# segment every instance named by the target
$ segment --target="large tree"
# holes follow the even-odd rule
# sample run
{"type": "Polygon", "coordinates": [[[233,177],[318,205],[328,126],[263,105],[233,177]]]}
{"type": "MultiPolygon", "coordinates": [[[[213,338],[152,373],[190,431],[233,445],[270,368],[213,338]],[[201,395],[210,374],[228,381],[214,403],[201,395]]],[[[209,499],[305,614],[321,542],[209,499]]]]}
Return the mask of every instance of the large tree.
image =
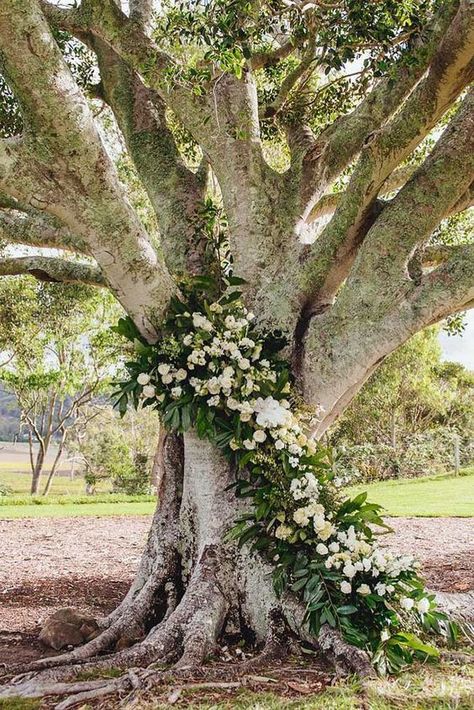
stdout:
{"type": "MultiPolygon", "coordinates": [[[[85,0],[67,9],[46,0],[3,0],[0,9],[0,53],[8,106],[19,103],[18,135],[6,135],[0,145],[1,233],[6,242],[63,250],[63,255],[11,255],[0,260],[0,274],[25,273],[60,282],[83,282],[109,288],[132,318],[142,337],[154,343],[172,297],[179,294],[177,275],[212,271],[202,210],[211,185],[222,201],[234,273],[245,279],[245,300],[261,327],[281,329],[289,339],[293,375],[307,404],[325,409],[313,436],[320,437],[350,402],[380,362],[418,330],[474,305],[474,244],[430,245],[431,236],[445,219],[471,206],[474,169],[474,94],[468,88],[473,76],[474,25],[470,0],[434,2],[415,0],[374,3],[345,0],[334,2],[169,2],[155,15],[152,0],[129,0],[128,16],[114,0],[85,0]],[[68,67],[64,31],[88,47],[96,59],[100,82],[90,88],[112,111],[133,164],[155,212],[159,228],[159,247],[132,207],[103,142],[74,63],[68,67]],[[202,159],[194,170],[186,161],[182,146],[195,148],[202,159]],[[417,148],[443,120],[447,123],[422,150],[417,148]],[[287,164],[270,163],[275,153],[287,157],[287,164]]],[[[104,623],[104,634],[66,657],[42,663],[53,665],[92,657],[144,624],[153,627],[145,641],[103,662],[124,667],[181,658],[181,665],[200,663],[227,623],[272,642],[278,614],[304,637],[299,608],[292,600],[277,601],[265,563],[245,546],[230,555],[222,537],[243,507],[228,489],[234,473],[216,449],[190,431],[184,437],[168,436],[156,515],[139,572],[124,602],[104,623]]]]}

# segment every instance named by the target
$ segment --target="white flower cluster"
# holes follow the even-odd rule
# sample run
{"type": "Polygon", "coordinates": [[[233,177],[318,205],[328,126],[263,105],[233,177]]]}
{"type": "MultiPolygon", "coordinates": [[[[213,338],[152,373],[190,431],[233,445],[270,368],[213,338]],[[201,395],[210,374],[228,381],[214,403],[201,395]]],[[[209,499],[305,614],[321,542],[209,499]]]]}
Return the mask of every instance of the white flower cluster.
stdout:
{"type": "MultiPolygon", "coordinates": [[[[409,596],[403,596],[403,585],[399,576],[416,569],[413,557],[395,556],[380,549],[352,525],[347,529],[337,528],[332,511],[327,511],[321,500],[321,486],[307,461],[316,451],[316,444],[303,432],[314,423],[314,418],[300,412],[292,412],[290,401],[260,394],[268,392],[277,381],[278,373],[267,359],[261,357],[263,343],[256,336],[248,337],[254,315],[239,306],[233,314],[225,315],[220,303],[209,305],[209,317],[201,312],[185,313],[194,329],[181,336],[186,365],[178,367],[168,362],[161,362],[151,374],[143,372],[136,377],[144,398],[154,398],[163,403],[166,391],[171,399],[177,400],[185,394],[204,399],[208,407],[237,413],[246,433],[242,438],[233,437],[228,445],[235,451],[253,451],[265,443],[265,452],[274,451],[273,461],[285,462],[295,474],[289,485],[289,493],[297,505],[290,514],[282,512],[274,532],[276,539],[294,541],[301,535],[312,544],[328,570],[339,570],[341,577],[339,586],[342,593],[366,596],[373,593],[382,597],[401,596],[401,606],[408,611],[415,607],[421,615],[430,609],[430,601],[426,597],[416,602],[409,596]]],[[[291,388],[287,384],[282,393],[289,393],[291,388]]]]}

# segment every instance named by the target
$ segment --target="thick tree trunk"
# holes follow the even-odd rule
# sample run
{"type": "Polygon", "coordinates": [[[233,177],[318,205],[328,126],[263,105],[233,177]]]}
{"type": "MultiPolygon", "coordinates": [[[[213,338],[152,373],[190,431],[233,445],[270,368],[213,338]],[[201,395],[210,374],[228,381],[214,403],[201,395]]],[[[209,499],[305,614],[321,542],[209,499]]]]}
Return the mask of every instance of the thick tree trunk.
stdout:
{"type": "MultiPolygon", "coordinates": [[[[229,485],[234,481],[234,471],[215,448],[190,432],[183,438],[171,433],[166,440],[158,492],[159,500],[147,544],[136,577],[124,601],[110,616],[102,621],[102,632],[97,638],[67,654],[38,661],[30,667],[41,672],[33,680],[15,686],[13,694],[34,694],[56,680],[70,680],[87,670],[144,668],[156,662],[173,663],[176,670],[198,666],[213,652],[219,640],[237,638],[262,649],[261,661],[287,652],[291,637],[315,643],[303,625],[304,608],[290,595],[277,599],[272,584],[272,568],[259,554],[224,541],[225,533],[246,509],[247,501],[237,499],[229,485]],[[115,652],[104,657],[103,652],[115,652]]],[[[320,645],[343,669],[364,674],[372,673],[366,654],[347,645],[334,631],[325,628],[320,636],[320,645]]]]}

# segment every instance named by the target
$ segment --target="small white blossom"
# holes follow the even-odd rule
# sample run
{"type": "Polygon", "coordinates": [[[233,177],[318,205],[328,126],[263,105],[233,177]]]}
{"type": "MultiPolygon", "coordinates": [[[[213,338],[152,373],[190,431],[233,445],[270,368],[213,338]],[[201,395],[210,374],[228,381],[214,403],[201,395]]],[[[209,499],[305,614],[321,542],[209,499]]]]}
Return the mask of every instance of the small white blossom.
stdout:
{"type": "Polygon", "coordinates": [[[170,372],[171,366],[168,364],[163,363],[159,365],[157,369],[159,374],[163,376],[163,375],[167,375],[170,372]]]}
{"type": "Polygon", "coordinates": [[[256,448],[256,442],[253,440],[245,439],[243,442],[244,447],[248,449],[248,450],[252,450],[256,448]]]}
{"type": "Polygon", "coordinates": [[[177,382],[182,381],[186,379],[187,375],[187,373],[185,369],[183,368],[179,368],[181,369],[178,369],[174,376],[177,382]]]}
{"type": "Polygon", "coordinates": [[[241,370],[246,370],[250,368],[250,361],[246,358],[242,358],[238,360],[238,365],[241,370]]]}
{"type": "Polygon", "coordinates": [[[198,328],[209,332],[213,330],[213,325],[206,317],[199,313],[193,313],[193,324],[195,328],[198,328]]]}
{"type": "Polygon", "coordinates": [[[291,527],[282,524],[275,530],[275,535],[278,539],[285,540],[291,535],[293,531],[291,527]]]}
{"type": "Polygon", "coordinates": [[[152,385],[145,385],[142,390],[144,398],[151,398],[155,396],[155,391],[156,393],[155,387],[152,385]]]}
{"type": "Polygon", "coordinates": [[[340,587],[341,591],[345,594],[350,594],[352,590],[352,587],[350,583],[346,581],[342,581],[344,582],[341,582],[340,587]]]}
{"type": "Polygon", "coordinates": [[[429,599],[425,597],[426,598],[423,598],[417,602],[417,609],[420,614],[425,614],[429,611],[430,607],[430,603],[429,599]]]}
{"type": "Polygon", "coordinates": [[[329,551],[327,546],[325,544],[321,543],[319,543],[316,547],[316,552],[320,555],[327,555],[329,551]]]}
{"type": "Polygon", "coordinates": [[[404,597],[400,600],[400,604],[402,608],[408,611],[412,610],[415,604],[414,600],[408,597],[404,597]]]}
{"type": "Polygon", "coordinates": [[[168,374],[163,375],[161,379],[162,379],[163,384],[169,384],[173,381],[173,377],[170,373],[168,374]]]}
{"type": "Polygon", "coordinates": [[[138,385],[139,384],[143,386],[146,385],[150,382],[150,375],[147,373],[140,373],[137,378],[138,385]]]}
{"type": "Polygon", "coordinates": [[[356,592],[363,596],[369,595],[371,592],[371,591],[370,587],[366,584],[362,584],[357,588],[356,592]]]}
{"type": "Polygon", "coordinates": [[[253,437],[256,442],[261,443],[265,441],[267,437],[266,436],[265,432],[262,430],[257,430],[253,433],[253,437]]]}
{"type": "Polygon", "coordinates": [[[174,399],[178,399],[181,396],[182,392],[182,387],[180,386],[178,386],[171,389],[171,395],[174,399]]]}

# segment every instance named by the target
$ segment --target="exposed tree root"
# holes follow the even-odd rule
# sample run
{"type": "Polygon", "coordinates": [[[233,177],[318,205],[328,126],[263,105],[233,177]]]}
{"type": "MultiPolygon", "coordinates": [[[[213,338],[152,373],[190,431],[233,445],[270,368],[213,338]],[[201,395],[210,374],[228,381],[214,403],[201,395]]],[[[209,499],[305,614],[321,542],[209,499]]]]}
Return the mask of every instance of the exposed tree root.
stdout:
{"type": "Polygon", "coordinates": [[[139,570],[126,597],[116,610],[100,623],[103,629],[102,633],[94,639],[70,652],[49,658],[41,659],[31,664],[27,670],[54,668],[67,664],[79,663],[95,657],[113,648],[117,643],[124,645],[145,635],[145,629],[150,616],[150,611],[161,607],[166,618],[175,609],[177,593],[176,586],[180,571],[178,547],[180,538],[179,519],[183,473],[183,444],[181,438],[176,435],[168,435],[163,453],[163,467],[158,489],[159,501],[155,512],[146,547],[141,559],[139,570]]]}
{"type": "Polygon", "coordinates": [[[318,636],[318,644],[325,657],[332,662],[338,674],[344,676],[355,674],[362,678],[368,678],[377,676],[368,655],[362,650],[346,642],[338,631],[325,624],[322,626],[318,636]]]}

